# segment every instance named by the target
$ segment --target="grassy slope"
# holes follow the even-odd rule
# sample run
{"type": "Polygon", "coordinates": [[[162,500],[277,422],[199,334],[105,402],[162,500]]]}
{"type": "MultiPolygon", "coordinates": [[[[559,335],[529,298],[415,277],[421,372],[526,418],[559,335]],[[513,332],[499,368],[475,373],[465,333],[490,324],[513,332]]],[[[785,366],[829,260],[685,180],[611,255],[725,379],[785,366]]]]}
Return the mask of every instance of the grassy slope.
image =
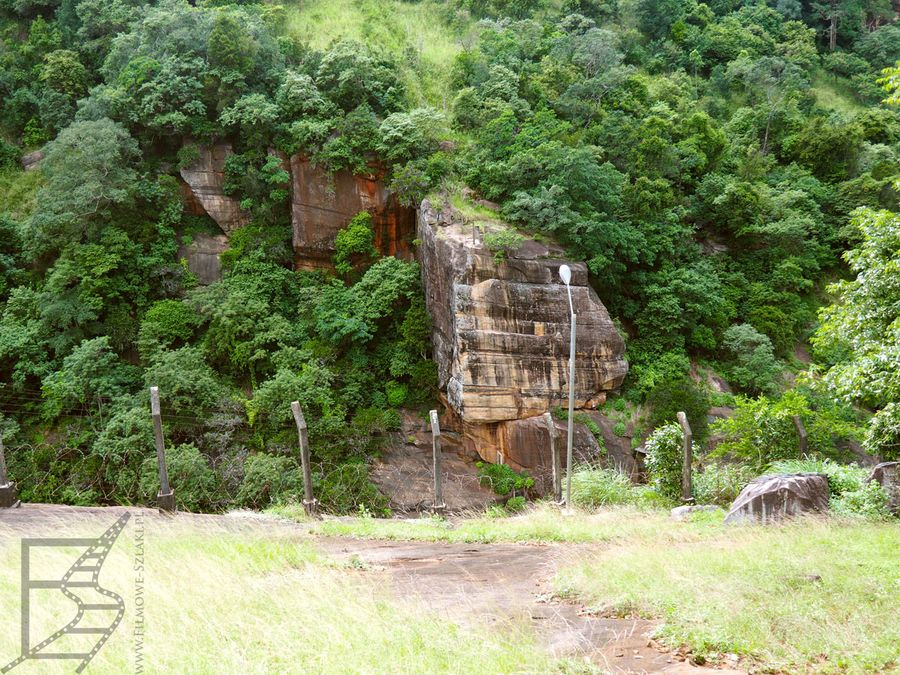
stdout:
{"type": "MultiPolygon", "coordinates": [[[[395,673],[480,672],[488,663],[492,672],[549,672],[553,667],[522,627],[474,631],[417,611],[390,596],[390,591],[366,577],[321,560],[310,542],[284,535],[238,534],[174,527],[163,533],[148,532],[145,542],[145,672],[158,673],[395,673]]],[[[135,576],[132,566],[134,544],[132,524],[114,547],[99,577],[103,586],[119,594],[127,602],[124,622],[87,670],[92,673],[134,672],[135,576]]],[[[0,597],[14,599],[0,611],[0,668],[19,654],[19,545],[16,537],[0,536],[0,597]]],[[[34,601],[33,630],[37,642],[71,617],[72,605],[54,590],[60,601],[46,616],[37,611],[48,604],[34,601]]],[[[46,663],[28,662],[16,670],[24,673],[73,672],[73,662],[46,663]]],[[[78,554],[73,550],[55,550],[56,569],[65,569],[78,554]]],[[[55,536],[74,536],[61,530],[55,536]]]]}
{"type": "Polygon", "coordinates": [[[442,18],[442,3],[429,0],[418,3],[408,3],[396,0],[295,0],[286,4],[288,33],[314,48],[321,49],[340,39],[349,38],[388,52],[401,63],[406,83],[414,103],[426,103],[445,110],[451,101],[450,72],[453,60],[460,50],[464,31],[451,29],[442,18]]]}

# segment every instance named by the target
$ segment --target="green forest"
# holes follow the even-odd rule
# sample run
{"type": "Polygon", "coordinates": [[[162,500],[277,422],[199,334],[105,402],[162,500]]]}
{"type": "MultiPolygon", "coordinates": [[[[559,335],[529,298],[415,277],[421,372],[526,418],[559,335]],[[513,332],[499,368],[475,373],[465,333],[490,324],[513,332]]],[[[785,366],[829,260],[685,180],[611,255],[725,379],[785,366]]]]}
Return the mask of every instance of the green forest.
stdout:
{"type": "Polygon", "coordinates": [[[383,166],[391,189],[410,207],[427,198],[451,200],[467,191],[499,205],[501,216],[530,236],[552,238],[589,266],[592,284],[626,338],[630,371],[618,400],[644,411],[644,433],[661,449],[675,411],[687,408],[702,441],[711,405],[735,407],[718,448],[760,470],[776,461],[796,460],[790,417],[804,419],[815,454],[844,462],[861,450],[884,459],[900,459],[900,9],[888,0],[488,0],[230,2],[226,0],[0,0],[0,429],[23,500],[81,504],[152,504],[159,486],[147,387],[160,387],[172,480],[184,509],[262,508],[298,496],[302,486],[290,401],[301,401],[310,429],[316,494],[329,511],[384,510],[386,502],[369,480],[367,463],[386,433],[400,428],[401,408],[426,409],[438,399],[430,326],[417,264],[377,254],[369,214],[359,214],[338,237],[334,272],[294,272],[288,175],[273,151],[304,154],[328,171],[383,166]],[[179,245],[217,225],[186,211],[176,176],[197,158],[197,147],[219,140],[231,142],[226,189],[250,215],[250,223],[231,235],[222,281],[202,286],[178,256],[179,245]],[[737,396],[715,395],[689,376],[698,369],[726,379],[737,396]],[[23,171],[21,157],[40,148],[44,155],[36,170],[23,171]]]}

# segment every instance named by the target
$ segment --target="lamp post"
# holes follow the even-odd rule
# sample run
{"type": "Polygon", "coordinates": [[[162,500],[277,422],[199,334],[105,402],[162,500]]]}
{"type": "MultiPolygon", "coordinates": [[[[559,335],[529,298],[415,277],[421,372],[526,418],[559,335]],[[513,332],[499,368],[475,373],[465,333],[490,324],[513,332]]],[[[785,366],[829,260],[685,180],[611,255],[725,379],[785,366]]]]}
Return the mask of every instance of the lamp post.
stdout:
{"type": "Polygon", "coordinates": [[[567,507],[571,509],[571,485],[573,462],[573,432],[574,400],[575,362],[576,330],[577,316],[574,310],[570,285],[571,279],[571,270],[569,266],[564,264],[559,269],[560,277],[567,289],[571,320],[570,331],[569,376],[568,424],[567,443],[566,503],[567,507]]]}

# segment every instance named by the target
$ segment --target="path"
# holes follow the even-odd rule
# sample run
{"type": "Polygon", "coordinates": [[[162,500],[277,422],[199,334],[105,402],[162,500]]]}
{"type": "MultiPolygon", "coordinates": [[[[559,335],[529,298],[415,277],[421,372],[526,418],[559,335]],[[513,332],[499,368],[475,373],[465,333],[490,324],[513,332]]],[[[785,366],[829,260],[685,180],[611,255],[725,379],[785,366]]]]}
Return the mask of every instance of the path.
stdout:
{"type": "MultiPolygon", "coordinates": [[[[560,601],[552,596],[552,578],[556,570],[597,549],[586,545],[467,544],[365,540],[333,537],[313,537],[316,544],[328,556],[363,577],[371,577],[374,584],[386,579],[399,598],[451,619],[483,629],[485,625],[501,627],[510,621],[524,620],[531,624],[540,643],[553,655],[587,658],[611,673],[659,673],[701,675],[735,672],[696,667],[678,655],[662,651],[649,637],[657,623],[644,620],[599,618],[583,614],[579,605],[560,601]]],[[[73,529],[103,527],[126,512],[142,514],[150,532],[170,528],[172,523],[209,530],[238,531],[248,528],[258,533],[310,537],[308,526],[249,513],[217,515],[179,514],[173,519],[149,509],[101,508],[36,505],[25,505],[18,509],[0,511],[0,539],[56,532],[57,537],[65,523],[67,536],[73,529]]]]}

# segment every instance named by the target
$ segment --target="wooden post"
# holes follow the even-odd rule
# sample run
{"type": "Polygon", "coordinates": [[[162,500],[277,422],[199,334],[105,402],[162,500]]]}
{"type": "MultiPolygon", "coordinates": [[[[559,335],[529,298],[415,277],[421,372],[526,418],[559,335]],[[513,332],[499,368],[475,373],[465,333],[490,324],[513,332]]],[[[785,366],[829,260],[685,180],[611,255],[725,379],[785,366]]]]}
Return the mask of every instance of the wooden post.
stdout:
{"type": "Polygon", "coordinates": [[[17,495],[15,484],[11,483],[8,478],[7,468],[5,458],[5,451],[2,439],[0,435],[0,508],[14,508],[20,505],[17,495]]]}
{"type": "Polygon", "coordinates": [[[433,512],[440,515],[447,509],[443,499],[442,482],[442,463],[441,432],[439,423],[437,410],[430,410],[430,420],[432,432],[433,444],[434,491],[435,495],[434,499],[433,512]]]}
{"type": "Polygon", "coordinates": [[[160,479],[160,488],[157,498],[158,511],[165,513],[174,513],[176,509],[174,492],[171,488],[169,482],[166,463],[159,394],[158,386],[150,387],[151,411],[153,421],[160,479]]]}
{"type": "Polygon", "coordinates": [[[554,500],[558,503],[562,503],[562,494],[561,471],[560,458],[556,442],[558,435],[558,431],[552,418],[552,414],[548,412],[543,415],[548,432],[551,452],[552,472],[552,481],[554,500]]]}
{"type": "Polygon", "coordinates": [[[308,516],[315,516],[317,512],[317,501],[314,497],[312,485],[307,424],[300,405],[298,401],[291,402],[292,411],[298,431],[300,448],[301,466],[303,475],[304,489],[304,493],[303,506],[308,516]]]}
{"type": "Polygon", "coordinates": [[[692,492],[692,478],[691,474],[692,460],[692,432],[685,413],[683,412],[677,412],[677,418],[683,430],[684,439],[683,452],[682,487],[682,501],[687,502],[693,501],[692,492]]]}
{"type": "Polygon", "coordinates": [[[808,435],[801,419],[798,415],[791,416],[799,437],[799,448],[801,456],[806,456],[808,449],[808,435]]]}

